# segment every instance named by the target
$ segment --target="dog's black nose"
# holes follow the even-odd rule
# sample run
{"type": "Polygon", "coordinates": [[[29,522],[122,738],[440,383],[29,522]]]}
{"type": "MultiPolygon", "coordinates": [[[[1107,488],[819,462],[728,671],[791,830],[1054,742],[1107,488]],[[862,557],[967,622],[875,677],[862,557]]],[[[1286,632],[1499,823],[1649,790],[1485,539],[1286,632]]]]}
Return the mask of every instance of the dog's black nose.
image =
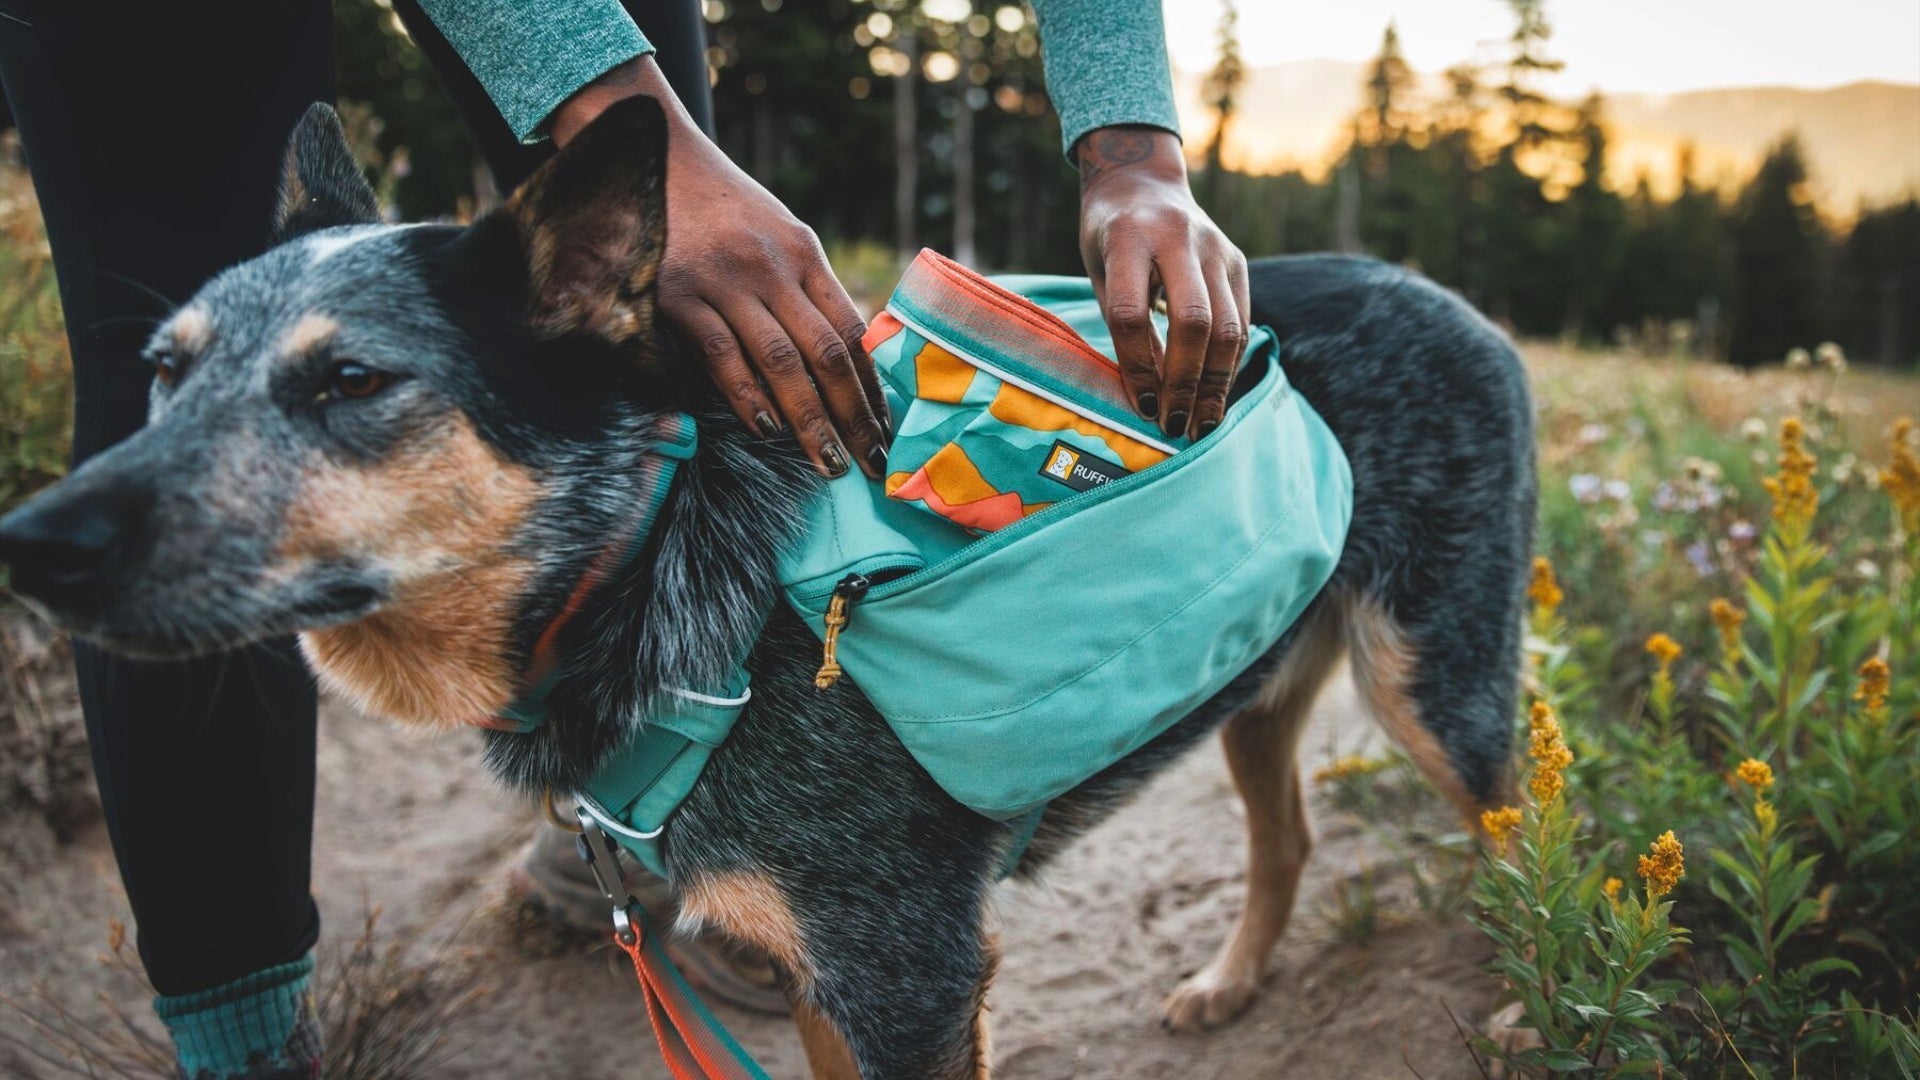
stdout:
{"type": "Polygon", "coordinates": [[[127,530],[128,508],[122,501],[97,493],[77,498],[55,490],[0,519],[0,561],[11,567],[11,585],[15,591],[57,606],[64,600],[84,595],[98,587],[116,566],[127,530]]]}

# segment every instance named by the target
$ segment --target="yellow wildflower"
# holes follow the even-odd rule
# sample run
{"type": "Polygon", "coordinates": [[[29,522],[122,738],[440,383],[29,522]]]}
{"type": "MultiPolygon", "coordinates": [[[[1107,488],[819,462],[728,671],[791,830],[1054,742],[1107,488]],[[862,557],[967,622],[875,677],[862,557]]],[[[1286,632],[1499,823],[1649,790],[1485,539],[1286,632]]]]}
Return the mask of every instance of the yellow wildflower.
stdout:
{"type": "Polygon", "coordinates": [[[1479,818],[1483,829],[1496,844],[1501,852],[1505,853],[1509,836],[1522,823],[1522,811],[1514,807],[1502,807],[1483,811],[1479,818]]]}
{"type": "Polygon", "coordinates": [[[1724,598],[1715,598],[1710,605],[1710,615],[1718,630],[1724,653],[1730,661],[1737,658],[1740,652],[1741,632],[1747,613],[1724,598]]]}
{"type": "Polygon", "coordinates": [[[1781,453],[1778,460],[1780,472],[1777,476],[1764,478],[1763,483],[1774,502],[1773,515],[1776,520],[1786,526],[1803,527],[1811,523],[1818,509],[1819,495],[1811,480],[1817,467],[1817,459],[1804,449],[1805,427],[1798,417],[1787,417],[1782,421],[1779,439],[1781,453]]]}
{"type": "Polygon", "coordinates": [[[1885,707],[1890,687],[1890,668],[1885,659],[1877,656],[1866,660],[1858,669],[1861,681],[1854,694],[1854,700],[1862,701],[1869,713],[1877,712],[1885,707]]]}
{"type": "Polygon", "coordinates": [[[1318,783],[1341,780],[1356,776],[1363,776],[1378,772],[1385,768],[1388,763],[1386,759],[1370,759],[1356,754],[1342,757],[1315,771],[1314,780],[1318,783]]]}
{"type": "Polygon", "coordinates": [[[1619,901],[1619,895],[1623,886],[1621,878],[1609,876],[1604,880],[1602,888],[1603,893],[1610,903],[1617,905],[1619,901]]]}
{"type": "Polygon", "coordinates": [[[1548,615],[1552,614],[1564,599],[1564,593],[1558,585],[1552,563],[1544,556],[1536,556],[1533,561],[1531,578],[1527,594],[1541,612],[1548,615]]]}
{"type": "Polygon", "coordinates": [[[1531,709],[1529,755],[1537,765],[1528,786],[1538,803],[1544,806],[1564,791],[1564,779],[1561,772],[1575,760],[1565,744],[1561,728],[1551,708],[1544,702],[1536,701],[1531,709]]]}
{"type": "Polygon", "coordinates": [[[1771,837],[1777,826],[1777,814],[1774,804],[1763,798],[1756,801],[1754,810],[1756,818],[1761,827],[1764,836],[1771,837]]]}
{"type": "Polygon", "coordinates": [[[1909,537],[1920,536],[1920,455],[1916,454],[1910,438],[1914,425],[1910,419],[1902,418],[1894,423],[1891,441],[1891,459],[1888,466],[1879,476],[1880,484],[1893,501],[1903,526],[1909,537]]]}
{"type": "Polygon", "coordinates": [[[1763,792],[1770,788],[1775,782],[1773,771],[1767,762],[1749,758],[1741,762],[1736,771],[1737,778],[1757,792],[1763,792]]]}
{"type": "Polygon", "coordinates": [[[1682,647],[1671,637],[1663,632],[1658,632],[1649,637],[1645,645],[1646,651],[1657,659],[1660,669],[1663,674],[1669,671],[1672,665],[1683,653],[1682,647]]]}
{"type": "Polygon", "coordinates": [[[1650,844],[1649,854],[1640,856],[1637,865],[1637,873],[1646,883],[1649,900],[1655,900],[1672,891],[1684,873],[1683,845],[1669,829],[1650,844]]]}

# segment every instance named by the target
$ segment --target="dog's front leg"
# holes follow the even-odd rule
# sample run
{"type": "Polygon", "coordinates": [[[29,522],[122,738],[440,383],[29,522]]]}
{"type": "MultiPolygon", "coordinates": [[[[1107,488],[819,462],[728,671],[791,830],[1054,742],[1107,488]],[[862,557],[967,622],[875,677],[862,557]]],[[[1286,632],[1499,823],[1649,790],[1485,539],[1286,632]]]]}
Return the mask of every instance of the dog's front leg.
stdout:
{"type": "MultiPolygon", "coordinates": [[[[871,981],[850,971],[823,981],[817,973],[806,989],[794,988],[795,1021],[815,1080],[990,1080],[991,1050],[986,997],[997,962],[997,946],[990,940],[981,941],[978,965],[957,965],[886,977],[886,983],[871,981]],[[958,1000],[951,991],[970,981],[973,988],[958,1000]]],[[[873,979],[883,978],[879,971],[872,970],[873,979]]]]}
{"type": "MultiPolygon", "coordinates": [[[[788,886],[768,872],[738,871],[695,875],[681,891],[681,921],[716,927],[767,952],[785,971],[797,1025],[815,1080],[986,1080],[990,1073],[986,994],[998,962],[997,946],[981,929],[983,889],[929,887],[924,881],[902,889],[788,886]]],[[[962,885],[950,877],[943,885],[962,885]]]]}

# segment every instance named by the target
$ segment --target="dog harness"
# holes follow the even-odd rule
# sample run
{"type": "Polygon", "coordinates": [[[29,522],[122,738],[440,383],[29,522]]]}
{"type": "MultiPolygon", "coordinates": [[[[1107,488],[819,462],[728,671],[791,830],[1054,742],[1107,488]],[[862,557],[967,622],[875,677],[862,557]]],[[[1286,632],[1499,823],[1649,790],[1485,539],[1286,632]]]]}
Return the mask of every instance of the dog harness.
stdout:
{"type": "MultiPolygon", "coordinates": [[[[666,875],[658,844],[670,815],[691,792],[713,750],[722,743],[750,696],[745,668],[739,668],[722,695],[665,687],[674,706],[648,714],[635,737],[614,753],[576,796],[575,822],[565,822],[547,805],[555,823],[577,833],[575,847],[610,904],[614,941],[632,962],[661,1054],[675,1080],[771,1080],[707,1008],[672,961],[627,884],[620,866],[620,849],[628,851],[658,877],[666,875]]],[[[560,634],[598,588],[624,570],[641,555],[682,463],[691,460],[697,448],[697,429],[692,416],[673,412],[656,420],[641,466],[641,496],[621,539],[607,546],[591,562],[562,607],[537,640],[522,680],[527,688],[496,717],[482,719],[476,726],[525,734],[545,723],[548,697],[565,673],[557,652],[560,634]]]]}
{"type": "MultiPolygon", "coordinates": [[[[931,252],[921,253],[865,337],[897,424],[882,485],[852,471],[825,484],[778,575],[787,602],[822,640],[818,687],[852,677],[914,758],[958,803],[1012,826],[1011,872],[1050,801],[1127,756],[1217,694],[1282,638],[1335,570],[1353,508],[1347,458],[1323,421],[1288,385],[1272,332],[1255,326],[1223,421],[1203,439],[1168,438],[1133,409],[1120,378],[1109,333],[1086,279],[1032,276],[985,279],[931,252]]],[[[752,695],[743,667],[722,687],[664,688],[667,701],[578,793],[579,848],[612,904],[617,943],[632,956],[663,1051],[677,1078],[764,1077],[693,996],[644,926],[618,872],[617,848],[664,876],[659,840],[752,695]]],[[[527,732],[540,723],[557,678],[556,635],[596,586],[639,555],[679,468],[697,448],[693,418],[675,413],[660,420],[630,533],[601,553],[535,647],[524,695],[487,726],[527,732]]]]}

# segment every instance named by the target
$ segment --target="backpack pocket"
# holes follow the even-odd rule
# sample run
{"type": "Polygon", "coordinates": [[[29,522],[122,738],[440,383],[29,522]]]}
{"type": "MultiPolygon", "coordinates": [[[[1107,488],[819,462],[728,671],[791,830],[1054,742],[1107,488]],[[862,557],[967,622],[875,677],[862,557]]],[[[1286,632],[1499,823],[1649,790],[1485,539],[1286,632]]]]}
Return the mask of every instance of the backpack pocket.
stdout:
{"type": "Polygon", "coordinates": [[[886,314],[874,321],[865,343],[894,401],[900,402],[885,484],[886,495],[977,533],[996,531],[1067,498],[1155,466],[1191,444],[1186,439],[1169,439],[1130,407],[1115,362],[1089,345],[1071,326],[1029,299],[970,272],[931,252],[923,252],[909,271],[886,314]]]}
{"type": "MultiPolygon", "coordinates": [[[[1353,507],[1348,461],[1324,422],[1287,382],[1272,333],[1257,326],[1224,420],[1209,436],[1148,461],[1117,440],[1151,438],[1149,421],[1129,415],[1117,379],[1069,399],[1086,368],[1042,368],[1024,315],[983,308],[949,282],[910,275],[873,328],[870,352],[884,370],[896,420],[894,468],[882,486],[853,471],[831,482],[812,507],[805,542],[783,560],[780,577],[788,603],[837,656],[833,665],[859,686],[917,762],[957,801],[993,818],[1011,819],[1051,800],[1132,752],[1213,697],[1273,647],[1324,586],[1339,561],[1353,507]],[[995,415],[1010,384],[1103,430],[1082,444],[1079,423],[995,415]],[[1064,452],[1137,467],[1073,489],[1041,475],[1064,452]],[[970,500],[944,475],[941,454],[962,453],[987,484],[970,500]],[[908,484],[918,475],[940,502],[928,500],[908,484]]],[[[1083,278],[1000,278],[1097,351],[1105,333],[1090,286],[1083,278]]]]}

